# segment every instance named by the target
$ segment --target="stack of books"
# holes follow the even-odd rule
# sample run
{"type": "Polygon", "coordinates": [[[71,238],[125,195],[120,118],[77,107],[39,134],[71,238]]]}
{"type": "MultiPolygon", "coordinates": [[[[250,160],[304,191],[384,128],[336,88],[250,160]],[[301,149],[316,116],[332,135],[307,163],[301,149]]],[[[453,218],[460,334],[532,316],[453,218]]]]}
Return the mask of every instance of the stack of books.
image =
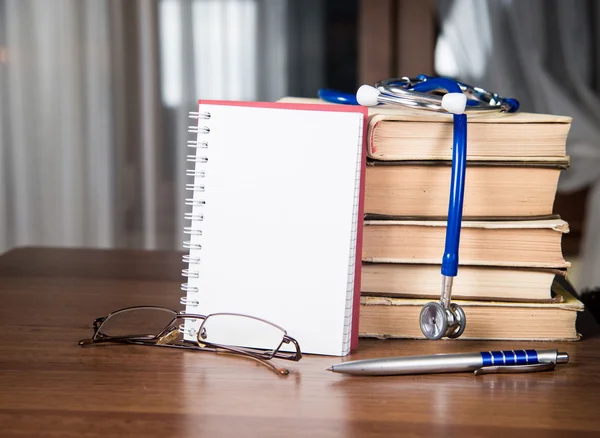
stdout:
{"type": "MultiPolygon", "coordinates": [[[[461,339],[578,340],[575,324],[577,312],[584,307],[569,291],[563,278],[569,265],[562,255],[561,240],[569,225],[553,213],[553,205],[561,170],[567,169],[566,140],[571,123],[570,117],[523,113],[479,116],[468,116],[467,168],[458,275],[455,279],[452,299],[463,307],[468,322],[461,339]]],[[[388,107],[371,109],[369,119],[367,152],[369,160],[366,174],[361,301],[359,332],[364,337],[422,338],[418,314],[426,302],[439,299],[442,288],[441,263],[444,247],[450,181],[453,125],[451,116],[409,109],[388,107]]]]}

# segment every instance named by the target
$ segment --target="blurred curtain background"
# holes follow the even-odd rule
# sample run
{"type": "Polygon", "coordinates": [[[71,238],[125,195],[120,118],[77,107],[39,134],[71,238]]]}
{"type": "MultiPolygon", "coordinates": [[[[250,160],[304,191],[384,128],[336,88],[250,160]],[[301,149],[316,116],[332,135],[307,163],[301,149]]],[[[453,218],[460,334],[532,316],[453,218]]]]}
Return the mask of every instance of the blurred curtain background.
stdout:
{"type": "Polygon", "coordinates": [[[571,157],[571,168],[560,175],[559,191],[569,193],[589,186],[580,255],[581,261],[578,285],[581,290],[600,286],[600,181],[600,36],[600,4],[593,0],[573,0],[569,1],[549,0],[437,0],[440,25],[440,33],[436,50],[436,69],[439,74],[455,77],[468,83],[473,83],[507,96],[518,97],[523,111],[558,114],[572,116],[574,121],[568,137],[567,152],[571,157]]]}
{"type": "Polygon", "coordinates": [[[327,12],[324,0],[296,2],[289,0],[0,0],[0,251],[22,245],[160,248],[180,248],[182,240],[186,155],[188,112],[195,110],[197,98],[273,101],[286,95],[313,95],[324,82],[324,17],[327,12]]]}
{"type": "Polygon", "coordinates": [[[314,96],[321,86],[355,91],[358,75],[363,81],[433,70],[433,48],[436,44],[435,69],[438,74],[453,76],[520,99],[523,110],[575,116],[567,144],[573,166],[561,176],[560,191],[566,193],[589,187],[580,251],[580,289],[600,285],[600,125],[599,104],[600,76],[600,6],[593,0],[419,0],[0,0],[0,251],[22,245],[157,248],[181,248],[183,223],[188,112],[195,109],[197,98],[208,98],[273,101],[286,95],[314,96]]]}

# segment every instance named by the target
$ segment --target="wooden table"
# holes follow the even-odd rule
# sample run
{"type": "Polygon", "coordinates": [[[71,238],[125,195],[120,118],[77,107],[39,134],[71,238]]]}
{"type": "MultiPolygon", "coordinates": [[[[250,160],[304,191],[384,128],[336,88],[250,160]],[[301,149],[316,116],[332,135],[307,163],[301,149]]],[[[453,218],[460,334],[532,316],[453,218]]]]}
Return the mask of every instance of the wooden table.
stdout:
{"type": "MultiPolygon", "coordinates": [[[[290,364],[291,374],[281,378],[255,362],[202,352],[193,352],[138,346],[78,347],[77,340],[91,335],[92,319],[124,306],[150,304],[179,308],[180,254],[173,252],[111,251],[26,248],[13,250],[0,257],[0,437],[160,436],[189,437],[254,436],[308,437],[411,436],[600,436],[600,338],[593,336],[576,343],[519,343],[518,348],[556,347],[569,353],[572,361],[552,372],[524,375],[488,375],[476,377],[470,374],[381,377],[352,377],[325,372],[325,368],[339,359],[309,356],[290,364]]],[[[361,340],[358,351],[352,358],[514,348],[514,342],[361,340]]]]}

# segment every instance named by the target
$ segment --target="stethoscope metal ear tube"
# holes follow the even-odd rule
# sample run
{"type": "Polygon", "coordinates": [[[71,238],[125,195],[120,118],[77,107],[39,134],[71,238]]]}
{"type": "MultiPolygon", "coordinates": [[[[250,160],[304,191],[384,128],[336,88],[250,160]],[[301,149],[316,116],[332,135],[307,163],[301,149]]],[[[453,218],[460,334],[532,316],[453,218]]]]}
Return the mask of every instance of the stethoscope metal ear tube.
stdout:
{"type": "Polygon", "coordinates": [[[452,165],[447,227],[444,254],[442,260],[442,288],[440,301],[426,304],[420,314],[420,328],[427,339],[437,340],[443,337],[457,338],[464,332],[466,325],[465,313],[459,305],[451,302],[453,279],[457,274],[461,224],[463,208],[467,150],[467,113],[514,112],[518,110],[519,104],[517,100],[503,97],[480,88],[461,83],[448,78],[431,77],[420,75],[415,78],[388,79],[380,81],[373,87],[366,85],[361,86],[355,96],[325,89],[319,91],[319,97],[329,102],[347,104],[359,104],[365,106],[384,104],[402,105],[413,108],[453,114],[454,120],[452,165]]]}
{"type": "MultiPolygon", "coordinates": [[[[385,79],[376,83],[375,87],[382,95],[381,102],[396,104],[403,104],[413,107],[439,112],[448,112],[442,105],[443,96],[431,93],[451,87],[464,94],[468,100],[464,113],[475,114],[495,112],[516,112],[519,108],[519,103],[516,99],[506,98],[492,92],[447,78],[431,77],[424,75],[419,75],[415,78],[385,79]],[[458,88],[453,87],[451,83],[455,84],[458,88]]],[[[335,95],[330,89],[330,97],[335,95]]]]}

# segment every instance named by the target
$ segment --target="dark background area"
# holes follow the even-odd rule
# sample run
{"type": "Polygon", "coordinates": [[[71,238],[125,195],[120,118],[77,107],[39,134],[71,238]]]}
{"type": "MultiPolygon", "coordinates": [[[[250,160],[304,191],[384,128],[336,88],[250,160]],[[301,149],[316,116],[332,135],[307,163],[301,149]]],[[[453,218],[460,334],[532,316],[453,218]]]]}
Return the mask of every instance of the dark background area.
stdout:
{"type": "MultiPolygon", "coordinates": [[[[405,2],[362,0],[326,0],[323,22],[324,52],[324,88],[331,88],[349,92],[353,92],[364,82],[378,78],[413,75],[420,73],[436,73],[433,58],[435,41],[439,28],[434,2],[426,0],[419,2],[405,2]],[[408,32],[401,30],[406,27],[412,28],[422,28],[418,32],[430,32],[431,38],[418,42],[418,34],[407,43],[400,37],[408,32]],[[371,70],[364,60],[383,50],[388,50],[389,54],[385,61],[371,70]],[[403,65],[407,65],[410,71],[400,71],[403,65]],[[377,76],[385,67],[387,75],[377,76]],[[382,39],[382,32],[388,35],[388,39],[382,39]]],[[[587,188],[573,193],[557,193],[554,212],[569,223],[570,232],[563,237],[563,251],[566,257],[578,256],[584,223],[587,188]]],[[[295,95],[307,97],[315,97],[316,92],[313,88],[297,88],[295,95]]]]}

